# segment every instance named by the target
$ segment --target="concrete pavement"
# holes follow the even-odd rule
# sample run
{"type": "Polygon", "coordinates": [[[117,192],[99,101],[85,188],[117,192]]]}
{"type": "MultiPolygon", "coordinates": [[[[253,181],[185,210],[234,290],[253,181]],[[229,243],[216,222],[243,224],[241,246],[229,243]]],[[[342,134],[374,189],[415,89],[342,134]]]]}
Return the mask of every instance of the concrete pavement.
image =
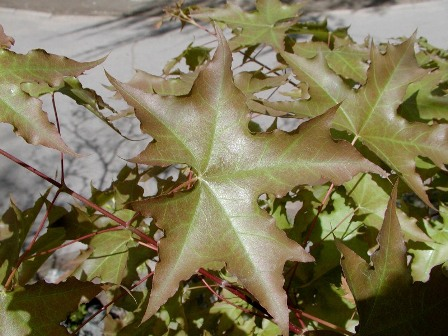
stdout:
{"type": "MultiPolygon", "coordinates": [[[[109,16],[63,15],[0,7],[0,21],[6,33],[14,37],[16,41],[13,51],[24,53],[35,48],[42,48],[51,53],[60,54],[82,61],[90,60],[109,55],[104,64],[81,77],[82,82],[107,98],[112,94],[102,86],[107,83],[104,69],[121,81],[129,80],[136,68],[159,74],[168,59],[178,55],[189,43],[202,44],[213,40],[203,32],[187,26],[181,33],[170,26],[158,31],[153,27],[156,20],[153,15],[121,16],[109,16]]],[[[148,141],[133,142],[125,141],[81,107],[62,97],[57,97],[58,109],[66,142],[79,152],[91,155],[78,159],[66,159],[66,178],[69,186],[88,197],[90,180],[97,188],[109,185],[117,170],[125,163],[121,158],[130,158],[145,147],[148,141]]],[[[418,36],[426,36],[431,44],[448,49],[448,0],[437,0],[367,8],[357,10],[339,9],[316,14],[308,13],[308,17],[319,18],[328,17],[330,26],[334,27],[350,25],[350,33],[357,41],[361,41],[369,34],[375,40],[384,40],[389,37],[410,36],[416,29],[418,36]]],[[[12,193],[21,206],[29,205],[39,193],[43,192],[48,184],[0,156],[0,211],[7,207],[8,195],[12,193]]],[[[58,154],[51,150],[29,145],[13,134],[10,125],[0,124],[0,148],[12,153],[51,176],[55,176],[58,166],[58,154]]],[[[139,138],[138,123],[123,121],[117,125],[130,137],[139,138]]],[[[48,101],[44,105],[45,111],[52,112],[48,101]]],[[[108,99],[114,107],[124,106],[108,99]]]]}

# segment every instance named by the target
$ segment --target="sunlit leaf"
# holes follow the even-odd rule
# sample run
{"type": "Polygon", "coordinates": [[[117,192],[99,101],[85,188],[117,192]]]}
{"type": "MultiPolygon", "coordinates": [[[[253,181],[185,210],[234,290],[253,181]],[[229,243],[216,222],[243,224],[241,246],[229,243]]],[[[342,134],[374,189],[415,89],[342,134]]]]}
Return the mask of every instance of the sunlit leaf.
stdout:
{"type": "Polygon", "coordinates": [[[219,34],[220,45],[212,61],[199,75],[189,95],[185,97],[162,97],[145,93],[110,78],[112,83],[129,104],[136,108],[136,115],[142,123],[142,130],[157,139],[133,161],[154,165],[167,165],[177,163],[184,163],[192,167],[197,177],[194,189],[169,198],[158,198],[136,203],[132,207],[137,211],[154,217],[158,226],[165,230],[166,237],[159,242],[160,261],[157,265],[150,299],[145,319],[154,314],[165,301],[176,292],[179,282],[187,279],[201,267],[215,261],[225,262],[229,271],[235,275],[272,315],[285,335],[288,328],[288,316],[281,272],[286,260],[311,261],[311,257],[296,243],[288,239],[284,233],[276,228],[272,219],[258,207],[256,201],[259,195],[264,192],[281,195],[297,184],[316,184],[329,179],[339,185],[361,171],[383,172],[361,156],[346,142],[334,142],[330,136],[329,129],[336,107],[324,115],[300,126],[295,133],[251,134],[248,129],[248,112],[243,94],[234,86],[230,69],[232,58],[224,38],[219,34]],[[216,236],[221,238],[226,244],[215,244],[216,236]]]}
{"type": "Polygon", "coordinates": [[[408,85],[422,77],[427,71],[419,67],[414,57],[414,37],[411,38],[399,45],[387,45],[386,53],[382,54],[378,48],[372,45],[370,59],[371,63],[367,76],[367,83],[355,92],[338,76],[327,66],[323,53],[319,52],[313,59],[306,59],[293,54],[283,53],[283,57],[292,68],[298,79],[304,81],[310,86],[310,100],[294,102],[294,111],[299,116],[314,116],[324,112],[328,108],[336,104],[342,103],[334,123],[337,128],[351,133],[394,170],[426,204],[430,205],[421,177],[415,172],[415,157],[420,156],[429,158],[439,167],[443,169],[448,160],[448,125],[435,125],[429,126],[422,123],[409,123],[403,118],[397,115],[398,106],[402,103],[408,85]]]}
{"type": "Polygon", "coordinates": [[[228,3],[225,8],[207,9],[195,11],[191,16],[194,18],[205,20],[212,20],[226,24],[229,28],[234,29],[235,37],[229,41],[230,48],[232,49],[256,45],[263,43],[269,44],[278,50],[284,50],[284,39],[285,33],[295,22],[303,5],[299,3],[290,5],[281,3],[279,0],[257,0],[255,11],[248,13],[244,11],[238,6],[232,3],[228,3]]]}
{"type": "Polygon", "coordinates": [[[0,49],[0,122],[9,123],[14,127],[14,131],[28,142],[35,145],[39,144],[73,155],[77,155],[64,142],[60,136],[54,124],[50,123],[46,114],[42,109],[42,102],[38,99],[30,96],[23,91],[21,87],[22,83],[45,83],[52,87],[57,87],[61,86],[66,76],[77,76],[101,63],[104,59],[92,62],[80,63],[65,57],[49,54],[42,50],[34,50],[25,55],[15,53],[5,49],[0,49]]]}

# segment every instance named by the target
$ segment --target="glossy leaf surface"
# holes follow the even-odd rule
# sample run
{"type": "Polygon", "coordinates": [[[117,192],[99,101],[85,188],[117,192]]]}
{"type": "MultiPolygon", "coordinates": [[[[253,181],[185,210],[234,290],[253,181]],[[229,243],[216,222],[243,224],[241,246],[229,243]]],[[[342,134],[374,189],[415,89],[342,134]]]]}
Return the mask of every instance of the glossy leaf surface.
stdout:
{"type": "Polygon", "coordinates": [[[177,163],[184,163],[192,167],[196,175],[196,184],[191,191],[168,198],[158,198],[133,204],[135,210],[154,217],[158,226],[165,230],[166,236],[159,244],[160,261],[157,266],[151,295],[145,319],[149,318],[177,290],[179,282],[187,279],[201,267],[216,261],[224,262],[228,270],[235,275],[272,315],[285,335],[288,323],[286,296],[283,290],[282,268],[286,260],[306,262],[314,260],[298,244],[288,239],[284,233],[275,227],[273,220],[258,207],[256,200],[261,193],[268,192],[281,195],[288,191],[292,185],[320,183],[329,179],[339,185],[361,171],[383,172],[365,159],[347,142],[334,142],[328,132],[337,106],[325,114],[303,125],[293,134],[279,133],[252,135],[248,129],[248,112],[245,102],[245,97],[235,86],[230,68],[232,59],[230,51],[224,38],[219,34],[219,46],[213,59],[199,75],[189,95],[182,97],[163,97],[147,94],[110,78],[112,83],[129,104],[135,107],[135,112],[142,124],[142,130],[157,139],[133,161],[153,165],[167,165],[177,163]],[[216,238],[225,243],[215,244],[216,238]]]}

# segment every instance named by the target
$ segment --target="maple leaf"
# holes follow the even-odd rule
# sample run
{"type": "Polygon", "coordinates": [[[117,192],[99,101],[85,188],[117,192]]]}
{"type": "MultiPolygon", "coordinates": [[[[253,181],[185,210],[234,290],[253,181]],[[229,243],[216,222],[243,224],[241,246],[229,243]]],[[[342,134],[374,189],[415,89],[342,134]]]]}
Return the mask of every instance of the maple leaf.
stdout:
{"type": "Polygon", "coordinates": [[[351,133],[394,170],[425,203],[432,206],[426,194],[421,177],[415,171],[415,160],[417,156],[429,157],[439,168],[444,169],[444,163],[448,163],[448,125],[440,125],[436,124],[431,126],[421,123],[410,123],[396,113],[399,106],[402,102],[409,84],[416,81],[428,71],[419,67],[416,61],[414,51],[414,36],[399,45],[387,45],[387,50],[384,56],[376,46],[372,44],[370,60],[371,64],[367,75],[367,83],[356,92],[348,86],[328,67],[323,53],[319,51],[314,59],[308,59],[289,53],[282,53],[282,57],[286,60],[299,80],[304,81],[308,84],[311,98],[305,101],[296,101],[291,107],[298,116],[314,117],[337,103],[343,102],[333,123],[337,128],[351,133]]]}
{"type": "Polygon", "coordinates": [[[52,87],[57,87],[61,86],[66,76],[77,76],[101,63],[104,59],[91,62],[80,63],[65,57],[49,54],[43,50],[32,50],[27,55],[17,54],[8,50],[0,49],[0,122],[9,123],[14,127],[14,131],[29,143],[35,145],[39,144],[48,147],[76,156],[77,154],[66,145],[59,134],[54,124],[50,123],[46,114],[42,109],[42,101],[33,97],[23,91],[21,85],[25,83],[47,84],[52,87]]]}
{"type": "Polygon", "coordinates": [[[278,0],[256,0],[256,11],[248,13],[244,11],[238,6],[229,2],[225,8],[197,10],[192,13],[191,17],[204,20],[213,20],[219,22],[225,23],[229,28],[233,29],[236,36],[228,42],[232,50],[237,48],[256,45],[263,43],[270,45],[278,50],[285,50],[284,41],[285,33],[296,21],[303,4],[297,4],[287,5],[278,0]]]}
{"type": "Polygon", "coordinates": [[[133,208],[145,215],[154,217],[158,226],[167,234],[159,243],[160,261],[156,267],[152,290],[144,320],[154,314],[165,301],[175,293],[180,281],[188,279],[200,268],[214,262],[224,262],[227,267],[270,313],[285,335],[288,333],[288,311],[283,284],[282,270],[286,259],[309,263],[313,258],[275,226],[275,220],[257,206],[258,195],[267,192],[280,196],[299,184],[316,184],[329,180],[339,185],[363,170],[383,173],[380,169],[365,159],[347,142],[334,142],[328,132],[337,106],[325,114],[301,125],[297,131],[289,134],[279,131],[268,134],[251,134],[248,129],[249,115],[244,94],[234,85],[231,68],[232,56],[223,34],[218,31],[219,45],[212,60],[200,73],[188,95],[179,97],[148,94],[116,80],[109,76],[110,81],[129,104],[135,107],[135,114],[140,121],[143,132],[151,134],[156,140],[132,161],[153,165],[166,165],[181,163],[189,165],[196,174],[194,187],[188,192],[178,194],[174,197],[162,197],[134,203],[133,208]]]}
{"type": "Polygon", "coordinates": [[[337,241],[337,247],[343,256],[341,262],[343,270],[351,291],[355,299],[360,320],[358,335],[444,335],[446,330],[446,305],[448,301],[448,280],[442,273],[440,269],[433,269],[430,281],[426,283],[412,283],[411,272],[407,265],[406,247],[404,242],[396,212],[396,203],[397,185],[395,185],[386,210],[382,227],[378,235],[379,248],[371,257],[372,266],[341,242],[337,241]]]}

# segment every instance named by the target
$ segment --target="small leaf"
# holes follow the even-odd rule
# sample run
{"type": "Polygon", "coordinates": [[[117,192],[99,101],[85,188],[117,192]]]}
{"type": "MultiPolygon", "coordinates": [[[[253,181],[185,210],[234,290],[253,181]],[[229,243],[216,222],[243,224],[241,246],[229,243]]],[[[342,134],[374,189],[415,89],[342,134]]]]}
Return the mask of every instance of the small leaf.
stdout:
{"type": "Polygon", "coordinates": [[[193,72],[200,66],[210,59],[210,52],[212,49],[201,46],[193,46],[191,42],[184,51],[179,55],[173,59],[167,64],[163,70],[164,75],[170,75],[174,66],[179,63],[180,63],[183,58],[190,69],[188,70],[193,72]]]}
{"type": "Polygon", "coordinates": [[[279,0],[256,0],[256,11],[247,13],[236,5],[230,2],[222,9],[207,9],[194,11],[191,16],[197,19],[208,20],[212,20],[226,24],[229,28],[233,29],[236,36],[229,41],[230,48],[233,49],[256,45],[263,43],[273,46],[276,50],[285,50],[284,37],[286,32],[295,22],[299,16],[299,12],[303,5],[299,3],[290,5],[281,3],[279,0]]]}
{"type": "Polygon", "coordinates": [[[178,96],[187,95],[191,90],[191,88],[199,73],[198,71],[193,72],[185,74],[181,74],[177,77],[167,79],[147,73],[141,70],[137,70],[135,75],[133,77],[127,84],[133,87],[148,93],[155,93],[162,96],[169,95],[178,96]]]}
{"type": "Polygon", "coordinates": [[[14,131],[28,142],[34,145],[38,144],[55,149],[71,155],[78,156],[63,141],[54,125],[50,123],[46,114],[42,109],[42,102],[38,99],[31,97],[22,90],[22,83],[44,83],[52,87],[62,87],[65,76],[77,76],[101,63],[104,59],[92,62],[80,63],[65,57],[49,54],[42,50],[34,50],[25,55],[17,54],[8,50],[0,49],[0,122],[9,123],[14,127],[14,131]]]}

